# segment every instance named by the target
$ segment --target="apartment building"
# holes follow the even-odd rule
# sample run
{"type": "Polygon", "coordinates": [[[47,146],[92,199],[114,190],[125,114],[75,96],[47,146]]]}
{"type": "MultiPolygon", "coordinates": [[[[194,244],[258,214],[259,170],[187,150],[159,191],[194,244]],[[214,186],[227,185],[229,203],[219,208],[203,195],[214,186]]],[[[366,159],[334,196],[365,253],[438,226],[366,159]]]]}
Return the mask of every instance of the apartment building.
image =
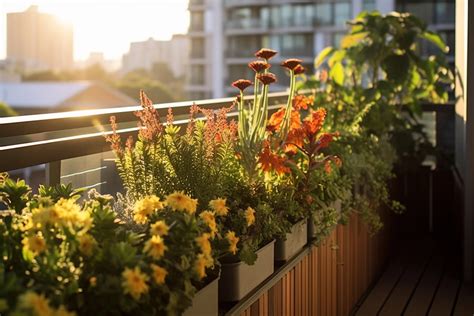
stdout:
{"type": "Polygon", "coordinates": [[[37,6],[32,6],[23,12],[7,13],[7,60],[15,64],[15,68],[21,71],[60,70],[69,69],[73,67],[73,29],[71,24],[63,22],[53,15],[39,12],[37,6]]]}
{"type": "Polygon", "coordinates": [[[187,36],[180,34],[174,34],[170,40],[157,40],[150,38],[145,41],[131,43],[130,46],[129,52],[122,57],[122,72],[125,73],[138,69],[142,69],[151,70],[154,63],[167,63],[176,78],[183,76],[187,68],[187,63],[189,56],[189,41],[187,36]]]}
{"type": "MultiPolygon", "coordinates": [[[[274,60],[275,64],[286,58],[293,57],[302,59],[308,67],[312,67],[314,57],[326,46],[338,44],[346,29],[346,21],[351,19],[364,10],[376,10],[385,13],[395,10],[412,12],[426,21],[435,31],[440,31],[450,46],[454,48],[454,0],[434,0],[428,1],[400,0],[195,0],[189,1],[190,20],[189,35],[190,41],[190,64],[187,80],[187,91],[190,98],[195,99],[222,97],[232,93],[232,89],[227,86],[234,80],[240,78],[253,78],[253,73],[247,66],[255,51],[262,47],[268,47],[280,52],[274,60]]],[[[279,67],[274,67],[271,71],[277,74],[280,80],[272,89],[277,90],[285,89],[287,78],[279,67]]],[[[432,48],[426,45],[425,50],[428,54],[432,48]]]]}

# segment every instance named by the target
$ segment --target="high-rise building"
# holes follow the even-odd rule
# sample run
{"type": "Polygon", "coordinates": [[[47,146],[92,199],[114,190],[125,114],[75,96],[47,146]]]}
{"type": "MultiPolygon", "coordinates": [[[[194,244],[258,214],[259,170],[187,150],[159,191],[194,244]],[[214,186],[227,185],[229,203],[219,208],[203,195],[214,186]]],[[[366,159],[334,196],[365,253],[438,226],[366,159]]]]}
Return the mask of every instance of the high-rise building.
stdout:
{"type": "Polygon", "coordinates": [[[32,6],[24,12],[7,13],[7,59],[15,64],[16,68],[23,71],[54,70],[61,70],[73,67],[73,29],[71,25],[60,20],[53,15],[39,12],[37,6],[32,6]]]}
{"type": "MultiPolygon", "coordinates": [[[[187,91],[190,98],[196,99],[221,97],[235,92],[228,86],[232,81],[241,78],[253,78],[253,72],[247,67],[247,63],[253,59],[253,54],[262,47],[272,48],[280,53],[272,61],[276,64],[289,57],[302,59],[305,65],[311,68],[315,56],[326,46],[337,46],[347,29],[346,22],[359,14],[363,10],[376,10],[385,13],[396,10],[412,12],[426,21],[432,29],[444,32],[443,34],[449,45],[454,39],[454,0],[297,0],[190,0],[189,5],[190,17],[189,36],[191,45],[190,52],[190,66],[187,75],[187,91]]],[[[274,90],[283,89],[287,84],[288,79],[281,67],[275,67],[271,69],[279,78],[279,84],[272,86],[274,90]]],[[[426,47],[427,52],[431,49],[426,47]]]]}
{"type": "Polygon", "coordinates": [[[125,73],[138,69],[142,69],[151,70],[155,63],[164,63],[168,64],[175,77],[179,77],[183,76],[187,66],[189,57],[189,41],[187,36],[179,34],[174,34],[170,40],[155,40],[151,38],[146,41],[138,42],[134,42],[130,44],[129,52],[122,57],[122,72],[125,73]]]}

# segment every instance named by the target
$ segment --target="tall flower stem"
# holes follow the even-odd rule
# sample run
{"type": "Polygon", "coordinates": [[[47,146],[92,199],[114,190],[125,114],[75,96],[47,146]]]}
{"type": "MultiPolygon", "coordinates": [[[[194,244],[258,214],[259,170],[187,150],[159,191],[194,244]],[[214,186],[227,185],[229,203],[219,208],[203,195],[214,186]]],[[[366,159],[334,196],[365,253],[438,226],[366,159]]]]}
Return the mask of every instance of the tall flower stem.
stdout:
{"type": "Polygon", "coordinates": [[[296,77],[293,70],[290,70],[290,89],[286,107],[285,110],[285,114],[280,131],[279,137],[282,142],[283,143],[284,143],[287,137],[289,131],[290,125],[293,97],[294,99],[295,89],[296,77]]]}

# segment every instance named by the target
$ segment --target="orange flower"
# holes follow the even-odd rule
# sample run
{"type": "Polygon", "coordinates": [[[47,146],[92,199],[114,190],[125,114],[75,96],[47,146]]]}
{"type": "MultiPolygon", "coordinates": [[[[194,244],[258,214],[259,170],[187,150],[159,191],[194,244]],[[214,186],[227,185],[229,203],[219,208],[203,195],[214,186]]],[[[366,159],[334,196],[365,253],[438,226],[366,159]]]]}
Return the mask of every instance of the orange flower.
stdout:
{"type": "Polygon", "coordinates": [[[293,58],[285,60],[281,64],[281,66],[289,69],[290,70],[295,70],[296,67],[301,64],[302,60],[293,58]]]}
{"type": "Polygon", "coordinates": [[[281,108],[271,116],[266,127],[267,131],[272,132],[278,131],[280,128],[280,126],[285,114],[285,108],[281,108]]]}
{"type": "Polygon", "coordinates": [[[320,74],[319,78],[322,83],[323,81],[323,83],[327,81],[328,77],[328,71],[324,69],[323,69],[320,74]]]}
{"type": "Polygon", "coordinates": [[[332,161],[328,160],[326,162],[325,160],[324,169],[327,174],[330,174],[332,171],[331,162],[332,161]]]}
{"type": "Polygon", "coordinates": [[[295,75],[299,75],[304,73],[305,72],[305,68],[300,64],[301,65],[297,65],[293,70],[295,75]]]}
{"type": "Polygon", "coordinates": [[[277,54],[277,51],[271,49],[265,48],[263,48],[261,49],[255,53],[255,56],[259,58],[264,58],[262,59],[268,60],[270,59],[277,54]]]}
{"type": "Polygon", "coordinates": [[[260,80],[264,85],[268,85],[277,81],[277,80],[276,76],[272,73],[264,73],[262,74],[258,74],[257,76],[258,80],[260,80]]]}
{"type": "Polygon", "coordinates": [[[242,91],[246,90],[245,89],[253,84],[250,80],[240,79],[235,81],[231,84],[231,85],[236,88],[237,88],[242,91]]]}
{"type": "Polygon", "coordinates": [[[305,131],[306,132],[308,136],[317,134],[321,129],[325,119],[326,115],[326,110],[322,108],[319,108],[306,117],[303,123],[305,131]]]}
{"type": "Polygon", "coordinates": [[[298,147],[303,147],[304,143],[304,138],[305,134],[303,129],[302,128],[299,128],[295,129],[291,129],[288,134],[286,140],[285,149],[284,149],[286,154],[296,154],[298,150],[298,147]]]}
{"type": "Polygon", "coordinates": [[[332,142],[333,138],[338,136],[340,134],[336,132],[337,133],[325,133],[320,136],[318,140],[318,150],[324,148],[328,147],[331,142],[332,142]]]}
{"type": "Polygon", "coordinates": [[[309,106],[311,106],[314,102],[314,96],[310,96],[308,97],[304,95],[296,95],[293,99],[293,107],[295,110],[299,110],[302,109],[307,110],[309,106]]]}
{"type": "Polygon", "coordinates": [[[258,60],[254,61],[253,61],[248,64],[249,68],[250,68],[256,72],[259,73],[271,67],[271,65],[264,61],[258,60]]]}
{"type": "Polygon", "coordinates": [[[263,149],[259,157],[259,162],[261,165],[262,170],[266,172],[273,171],[277,172],[279,174],[290,173],[290,169],[285,165],[286,158],[279,156],[271,151],[269,142],[265,141],[263,145],[263,149]]]}

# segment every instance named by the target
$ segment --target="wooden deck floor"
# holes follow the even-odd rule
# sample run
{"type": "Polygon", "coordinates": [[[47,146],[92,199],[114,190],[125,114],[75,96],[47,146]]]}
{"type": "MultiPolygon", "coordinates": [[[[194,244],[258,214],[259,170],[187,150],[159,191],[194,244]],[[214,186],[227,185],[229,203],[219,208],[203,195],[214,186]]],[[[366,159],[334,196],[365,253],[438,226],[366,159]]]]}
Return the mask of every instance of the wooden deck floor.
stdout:
{"type": "Polygon", "coordinates": [[[392,258],[386,270],[370,292],[354,310],[353,315],[361,316],[380,315],[384,316],[393,315],[412,315],[416,316],[423,315],[439,315],[474,316],[474,286],[461,283],[461,266],[459,257],[452,248],[444,246],[429,239],[425,239],[420,241],[405,243],[406,246],[400,247],[397,255],[392,258]]]}

